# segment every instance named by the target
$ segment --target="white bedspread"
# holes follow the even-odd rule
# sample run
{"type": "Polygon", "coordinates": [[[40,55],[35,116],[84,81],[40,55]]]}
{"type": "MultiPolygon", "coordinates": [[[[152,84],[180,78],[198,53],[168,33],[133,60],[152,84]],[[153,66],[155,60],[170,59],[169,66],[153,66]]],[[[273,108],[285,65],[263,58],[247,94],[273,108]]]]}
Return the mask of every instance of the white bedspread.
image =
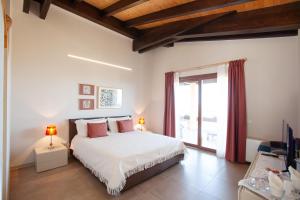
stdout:
{"type": "Polygon", "coordinates": [[[106,184],[108,193],[114,195],[118,194],[122,190],[126,183],[126,178],[137,172],[144,170],[173,157],[180,154],[183,154],[185,150],[185,146],[182,142],[172,138],[157,134],[135,131],[133,132],[114,134],[106,137],[94,138],[82,137],[77,135],[72,139],[71,148],[75,157],[77,158],[99,178],[101,182],[106,184]]]}

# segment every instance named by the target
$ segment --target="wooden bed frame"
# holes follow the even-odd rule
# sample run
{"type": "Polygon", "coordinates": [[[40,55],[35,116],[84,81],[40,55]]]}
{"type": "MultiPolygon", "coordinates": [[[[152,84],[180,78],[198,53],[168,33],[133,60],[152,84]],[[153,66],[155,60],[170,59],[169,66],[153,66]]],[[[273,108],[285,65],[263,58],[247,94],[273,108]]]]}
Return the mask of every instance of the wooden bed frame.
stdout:
{"type": "MultiPolygon", "coordinates": [[[[162,172],[183,160],[185,154],[181,154],[154,166],[142,171],[132,175],[131,176],[127,178],[125,187],[123,188],[122,192],[146,180],[162,172]]],[[[110,117],[99,117],[87,118],[69,119],[69,143],[70,145],[73,138],[77,133],[77,131],[75,121],[81,119],[86,119],[84,120],[93,119],[101,119],[99,118],[105,119],[110,118],[129,117],[127,116],[114,116],[110,117]]],[[[72,154],[73,152],[70,150],[72,156],[74,157],[72,154]]]]}

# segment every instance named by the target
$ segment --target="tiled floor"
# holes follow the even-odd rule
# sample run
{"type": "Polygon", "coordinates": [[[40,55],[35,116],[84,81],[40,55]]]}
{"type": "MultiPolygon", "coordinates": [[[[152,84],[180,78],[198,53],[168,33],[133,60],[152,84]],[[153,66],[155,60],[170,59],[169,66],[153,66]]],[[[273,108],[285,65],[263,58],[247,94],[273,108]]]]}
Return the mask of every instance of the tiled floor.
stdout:
{"type": "Polygon", "coordinates": [[[192,149],[189,149],[185,159],[179,164],[135,187],[123,193],[117,197],[110,196],[106,193],[106,189],[102,183],[77,161],[71,160],[68,166],[40,173],[36,173],[33,167],[12,171],[11,176],[11,185],[10,200],[77,200],[81,199],[88,200],[116,199],[125,200],[197,200],[201,199],[206,200],[233,200],[237,199],[237,181],[243,177],[249,165],[234,164],[218,158],[213,154],[192,149]]]}

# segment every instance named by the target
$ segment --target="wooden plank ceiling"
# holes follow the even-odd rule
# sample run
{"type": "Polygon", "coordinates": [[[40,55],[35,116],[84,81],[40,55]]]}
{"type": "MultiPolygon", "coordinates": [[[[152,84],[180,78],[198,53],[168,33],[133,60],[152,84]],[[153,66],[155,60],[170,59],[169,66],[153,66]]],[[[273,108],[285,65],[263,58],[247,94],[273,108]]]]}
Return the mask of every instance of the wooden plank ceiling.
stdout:
{"type": "Polygon", "coordinates": [[[218,40],[269,37],[276,37],[297,35],[297,31],[300,27],[300,0],[24,0],[23,11],[29,14],[32,1],[37,1],[40,5],[40,18],[45,19],[51,4],[55,5],[117,32],[133,39],[133,50],[142,53],[162,46],[173,47],[175,42],[184,42],[218,40]]]}

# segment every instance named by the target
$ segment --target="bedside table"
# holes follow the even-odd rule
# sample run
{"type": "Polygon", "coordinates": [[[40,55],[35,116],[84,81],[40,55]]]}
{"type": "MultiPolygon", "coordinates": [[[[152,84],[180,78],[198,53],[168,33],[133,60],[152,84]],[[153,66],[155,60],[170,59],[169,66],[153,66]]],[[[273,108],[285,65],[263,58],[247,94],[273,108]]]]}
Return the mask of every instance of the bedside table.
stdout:
{"type": "Polygon", "coordinates": [[[39,172],[45,171],[48,170],[67,165],[68,163],[68,150],[65,146],[61,145],[54,145],[56,146],[52,149],[48,149],[48,147],[39,147],[35,148],[35,163],[36,171],[39,172]]]}

